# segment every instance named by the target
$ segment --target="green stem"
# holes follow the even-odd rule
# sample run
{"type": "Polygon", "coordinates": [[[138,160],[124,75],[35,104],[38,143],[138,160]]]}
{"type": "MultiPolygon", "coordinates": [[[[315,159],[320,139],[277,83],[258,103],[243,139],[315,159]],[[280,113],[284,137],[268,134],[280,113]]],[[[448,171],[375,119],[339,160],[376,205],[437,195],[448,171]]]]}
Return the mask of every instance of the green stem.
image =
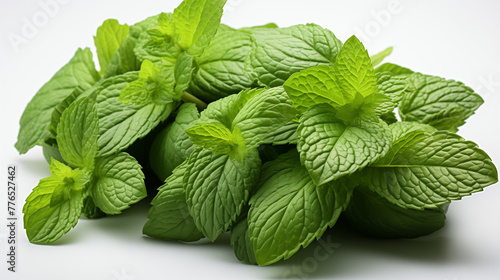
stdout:
{"type": "Polygon", "coordinates": [[[195,103],[199,111],[201,111],[207,108],[207,104],[193,95],[185,91],[181,97],[181,100],[185,102],[190,102],[195,103]]]}

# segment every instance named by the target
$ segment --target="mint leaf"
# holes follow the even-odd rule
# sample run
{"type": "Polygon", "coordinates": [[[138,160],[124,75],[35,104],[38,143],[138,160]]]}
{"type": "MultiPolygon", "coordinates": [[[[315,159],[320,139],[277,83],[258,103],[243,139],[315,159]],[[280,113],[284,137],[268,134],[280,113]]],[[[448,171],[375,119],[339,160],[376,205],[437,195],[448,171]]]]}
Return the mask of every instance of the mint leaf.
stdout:
{"type": "Polygon", "coordinates": [[[55,137],[57,136],[57,127],[60,121],[61,116],[62,114],[71,104],[74,101],[84,92],[82,88],[78,87],[73,91],[73,92],[56,106],[53,111],[50,124],[48,128],[54,138],[55,137]]]}
{"type": "Polygon", "coordinates": [[[97,142],[99,130],[99,123],[97,113],[97,107],[95,101],[88,97],[74,102],[62,113],[59,125],[57,127],[57,141],[59,149],[64,160],[71,165],[76,167],[85,168],[92,170],[94,166],[94,159],[97,154],[98,147],[97,142]]]}
{"type": "Polygon", "coordinates": [[[297,133],[298,135],[298,142],[297,149],[300,153],[301,161],[310,173],[313,181],[318,185],[320,185],[352,173],[362,168],[375,161],[387,152],[391,143],[391,136],[386,124],[379,119],[375,117],[367,115],[361,115],[348,124],[336,117],[336,112],[328,105],[317,105],[309,109],[301,118],[297,133]]]}
{"type": "Polygon", "coordinates": [[[384,238],[414,238],[429,234],[443,227],[446,219],[445,211],[441,208],[435,209],[426,209],[423,211],[411,209],[405,209],[393,204],[384,198],[365,187],[357,187],[354,191],[351,202],[343,215],[357,230],[367,235],[384,238]]]}
{"type": "Polygon", "coordinates": [[[253,250],[253,246],[249,236],[248,229],[248,222],[247,217],[242,219],[231,228],[230,237],[230,245],[234,247],[234,252],[239,261],[252,264],[257,264],[257,262],[253,250]]]}
{"type": "Polygon", "coordinates": [[[425,75],[418,73],[409,75],[408,80],[415,90],[405,95],[399,108],[399,112],[403,121],[412,121],[435,124],[439,130],[445,130],[456,131],[460,125],[464,123],[466,119],[472,115],[483,102],[483,99],[470,88],[464,85],[463,83],[434,76],[425,75]],[[446,116],[447,122],[436,122],[435,120],[446,116]]]}
{"type": "Polygon", "coordinates": [[[172,13],[165,13],[161,12],[157,20],[157,26],[158,27],[147,30],[147,31],[150,35],[159,39],[167,40],[171,40],[173,38],[171,38],[174,34],[175,30],[175,26],[174,22],[173,15],[172,13]]]}
{"type": "Polygon", "coordinates": [[[292,74],[311,67],[324,64],[329,65],[333,64],[342,45],[332,32],[317,25],[313,24],[297,25],[286,28],[255,30],[253,35],[256,40],[256,46],[252,51],[249,62],[256,73],[261,84],[271,87],[282,85],[292,74]]]}
{"type": "Polygon", "coordinates": [[[371,61],[371,63],[373,66],[374,67],[382,62],[384,58],[388,56],[392,53],[393,49],[393,47],[389,47],[384,50],[370,57],[371,61]]]}
{"type": "Polygon", "coordinates": [[[184,92],[188,89],[191,82],[194,69],[195,63],[192,56],[186,53],[182,53],[177,59],[174,72],[175,82],[174,92],[172,94],[172,98],[176,100],[180,100],[184,92]]]}
{"type": "Polygon", "coordinates": [[[293,150],[264,165],[261,178],[262,185],[255,195],[250,199],[251,206],[248,216],[249,232],[258,265],[267,265],[282,259],[286,259],[293,255],[300,247],[306,247],[315,239],[320,238],[326,229],[333,226],[349,200],[351,191],[349,187],[334,182],[318,186],[313,181],[308,172],[300,163],[298,152],[293,150]]]}
{"type": "Polygon", "coordinates": [[[175,25],[175,38],[176,44],[180,46],[183,50],[188,50],[192,54],[200,54],[204,48],[208,45],[212,37],[216,34],[220,21],[226,0],[185,0],[174,10],[173,17],[175,25]]]}
{"type": "Polygon", "coordinates": [[[199,118],[199,114],[194,103],[183,103],[179,108],[175,121],[163,129],[155,138],[152,145],[151,145],[149,158],[151,167],[162,182],[163,181],[170,176],[173,170],[179,165],[184,162],[194,149],[193,143],[185,131],[189,126],[193,122],[199,118]]]}
{"type": "Polygon", "coordinates": [[[148,220],[143,229],[143,233],[152,237],[170,240],[179,240],[189,242],[201,239],[203,235],[197,228],[192,217],[189,213],[185,192],[183,186],[183,177],[186,172],[185,163],[174,169],[173,173],[159,189],[158,193],[151,203],[152,206],[148,214],[148,220]]]}
{"type": "Polygon", "coordinates": [[[379,93],[385,95],[388,99],[387,101],[382,103],[376,110],[377,115],[383,115],[394,111],[394,110],[399,104],[404,95],[409,93],[412,90],[410,86],[405,77],[395,76],[388,72],[377,72],[375,75],[377,79],[377,85],[379,93]]]}
{"type": "MultiPolygon", "coordinates": [[[[139,74],[139,79],[135,80],[125,87],[120,95],[119,100],[124,103],[132,103],[138,105],[145,105],[153,103],[160,105],[171,103],[174,96],[174,89],[173,67],[168,64],[158,64],[158,68],[152,61],[145,60],[142,64],[139,74]]],[[[180,97],[175,97],[176,100],[180,100],[180,97]]]]}
{"type": "Polygon", "coordinates": [[[287,95],[282,87],[276,87],[260,92],[246,102],[244,106],[238,112],[232,123],[232,129],[239,129],[248,148],[253,148],[265,143],[272,144],[276,141],[279,143],[283,142],[281,139],[277,139],[276,131],[279,130],[280,133],[293,134],[297,127],[289,124],[299,113],[293,106],[287,95]]]}
{"type": "Polygon", "coordinates": [[[323,66],[319,66],[302,71],[291,76],[284,85],[285,90],[295,106],[301,111],[305,111],[308,108],[314,105],[326,103],[334,107],[342,106],[350,102],[359,94],[365,97],[377,92],[377,83],[368,54],[364,47],[354,35],[344,45],[336,58],[336,62],[333,67],[323,66]]]}
{"type": "Polygon", "coordinates": [[[94,36],[94,41],[99,61],[101,74],[106,73],[108,65],[109,65],[112,58],[115,53],[120,47],[122,43],[129,34],[129,26],[125,24],[121,26],[118,21],[114,19],[107,19],[97,30],[96,36],[94,36]]]}
{"type": "Polygon", "coordinates": [[[256,81],[251,72],[247,68],[245,62],[252,49],[253,40],[251,35],[246,33],[230,30],[226,31],[219,29],[215,36],[204,50],[202,54],[196,57],[196,66],[190,87],[189,92],[206,101],[213,101],[241,91],[247,88],[256,86],[256,81]]]}
{"type": "Polygon", "coordinates": [[[396,138],[390,153],[383,157],[366,169],[365,177],[371,189],[398,206],[405,208],[421,210],[427,208],[433,208],[482,190],[486,186],[496,183],[498,179],[497,171],[490,158],[472,142],[466,141],[457,135],[446,132],[438,132],[430,133],[418,130],[401,134],[400,138],[396,138]]]}
{"type": "Polygon", "coordinates": [[[132,71],[138,71],[140,68],[141,62],[134,52],[136,48],[141,34],[147,34],[146,31],[151,27],[155,25],[158,21],[158,16],[152,16],[129,27],[129,34],[122,42],[118,50],[112,56],[109,64],[108,64],[106,72],[102,76],[106,78],[126,73],[132,71]]]}
{"type": "Polygon", "coordinates": [[[100,79],[99,73],[95,69],[91,51],[88,48],[83,50],[79,49],[71,60],[64,66],[37,92],[24,111],[20,121],[20,130],[18,136],[18,140],[15,147],[22,155],[36,145],[40,145],[43,140],[51,135],[47,129],[50,124],[53,110],[62,101],[72,93],[78,85],[84,89],[90,88],[94,83],[100,79]]]}
{"type": "Polygon", "coordinates": [[[359,40],[355,36],[351,36],[344,44],[338,55],[337,60],[334,66],[335,71],[334,72],[336,85],[339,92],[347,93],[353,97],[358,93],[359,93],[365,97],[373,93],[377,92],[377,84],[370,58],[367,51],[359,40]]]}
{"type": "Polygon", "coordinates": [[[199,123],[187,129],[186,132],[189,136],[192,142],[196,145],[207,149],[211,151],[215,154],[224,154],[229,155],[231,158],[235,158],[241,160],[246,150],[245,144],[243,138],[239,129],[235,129],[232,133],[227,127],[220,123],[199,123]]]}
{"type": "Polygon", "coordinates": [[[248,150],[241,162],[224,154],[216,154],[206,149],[200,148],[196,148],[188,159],[186,165],[186,172],[184,176],[183,182],[186,193],[186,198],[190,213],[193,217],[197,228],[208,238],[213,241],[222,233],[228,230],[233,223],[237,220],[249,198],[249,193],[257,181],[260,171],[261,162],[258,153],[256,149],[248,150]]]}
{"type": "Polygon", "coordinates": [[[48,244],[54,242],[76,225],[80,216],[83,202],[83,189],[88,180],[87,176],[81,170],[73,170],[69,167],[53,159],[50,166],[52,176],[47,178],[42,179],[27,198],[23,208],[24,218],[24,226],[27,232],[28,239],[33,243],[40,244],[48,244]]]}
{"type": "Polygon", "coordinates": [[[409,69],[395,64],[389,63],[384,63],[375,69],[375,72],[378,73],[385,72],[389,72],[393,75],[401,75],[403,76],[408,75],[414,73],[413,71],[409,69]]]}
{"type": "Polygon", "coordinates": [[[141,166],[136,159],[126,153],[122,152],[116,154],[98,158],[96,159],[93,183],[91,187],[91,195],[96,206],[107,214],[119,214],[123,210],[129,208],[129,206],[145,198],[147,194],[144,182],[144,175],[141,170],[141,166]]]}
{"type": "Polygon", "coordinates": [[[124,150],[128,147],[136,140],[145,136],[162,121],[168,117],[176,105],[175,103],[160,104],[152,103],[139,105],[131,104],[125,104],[119,101],[122,90],[132,82],[136,81],[139,77],[138,72],[128,72],[128,73],[107,79],[102,82],[98,90],[96,99],[98,111],[99,125],[99,140],[98,138],[99,149],[98,156],[106,156],[124,150]]]}
{"type": "Polygon", "coordinates": [[[320,65],[320,66],[312,67],[294,74],[285,82],[283,86],[295,107],[300,111],[305,111],[309,107],[320,104],[329,104],[334,107],[340,107],[354,98],[348,92],[338,91],[335,79],[335,70],[332,66],[320,65]]]}

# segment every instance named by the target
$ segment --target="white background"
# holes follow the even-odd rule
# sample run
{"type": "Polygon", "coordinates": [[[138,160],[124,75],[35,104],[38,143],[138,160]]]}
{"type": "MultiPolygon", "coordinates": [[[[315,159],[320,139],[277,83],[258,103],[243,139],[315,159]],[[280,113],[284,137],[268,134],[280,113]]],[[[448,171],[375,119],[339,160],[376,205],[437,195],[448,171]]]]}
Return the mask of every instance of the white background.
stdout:
{"type": "MultiPolygon", "coordinates": [[[[148,207],[146,202],[119,215],[95,221],[81,220],[73,230],[51,247],[29,244],[23,229],[18,228],[18,273],[7,272],[6,255],[6,166],[12,163],[18,165],[18,213],[24,200],[40,179],[50,174],[39,147],[25,155],[19,156],[14,147],[19,127],[18,122],[24,108],[36,91],[63,65],[70,59],[78,47],[92,46],[96,28],[107,18],[116,18],[122,23],[131,24],[163,11],[170,12],[179,4],[180,0],[144,1],[131,0],[98,1],[66,0],[48,12],[42,6],[51,0],[10,1],[0,0],[0,24],[1,166],[0,211],[0,279],[104,279],[108,280],[155,279],[277,279],[302,271],[296,277],[319,279],[500,279],[500,188],[498,184],[461,201],[452,203],[445,228],[427,237],[411,240],[381,240],[365,238],[345,229],[334,229],[325,234],[331,241],[340,245],[326,257],[314,257],[314,252],[324,250],[317,242],[290,259],[265,268],[242,264],[235,259],[226,235],[214,244],[203,242],[195,244],[156,241],[142,236],[141,231],[148,207]],[[13,33],[26,39],[20,45],[12,44],[9,39],[13,33]],[[27,21],[35,25],[36,30],[26,31],[27,21]]],[[[417,71],[459,80],[472,87],[485,99],[485,103],[460,131],[464,137],[474,141],[492,157],[495,163],[500,164],[499,126],[500,118],[500,32],[499,1],[321,1],[229,0],[222,21],[230,26],[239,27],[274,22],[282,26],[313,22],[330,29],[343,41],[355,33],[373,54],[389,46],[395,46],[389,60],[417,71]]]]}

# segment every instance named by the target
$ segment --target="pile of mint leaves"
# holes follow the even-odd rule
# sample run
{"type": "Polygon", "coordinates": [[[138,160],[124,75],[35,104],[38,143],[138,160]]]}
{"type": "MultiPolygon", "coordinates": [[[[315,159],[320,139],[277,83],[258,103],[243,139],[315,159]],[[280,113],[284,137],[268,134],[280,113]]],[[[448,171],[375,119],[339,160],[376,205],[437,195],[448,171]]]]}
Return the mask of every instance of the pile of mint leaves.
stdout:
{"type": "Polygon", "coordinates": [[[81,49],[36,94],[23,113],[16,147],[21,154],[40,144],[50,167],[51,176],[41,180],[28,197],[23,209],[25,230],[31,243],[51,244],[75,226],[81,216],[92,219],[118,214],[148,196],[153,199],[143,233],[154,238],[190,242],[205,238],[214,241],[228,230],[235,255],[240,261],[261,265],[268,265],[289,257],[318,238],[341,217],[362,233],[383,238],[413,238],[432,233],[444,226],[447,205],[497,182],[497,171],[489,156],[474,143],[455,134],[483,102],[481,97],[461,82],[419,73],[392,63],[380,64],[393,48],[371,56],[354,35],[343,43],[329,30],[314,24],[278,28],[275,24],[235,29],[220,23],[225,0],[185,0],[171,13],[162,13],[130,26],[113,19],[107,20],[98,29],[94,38],[100,70],[96,70],[90,49],[81,49]]]}

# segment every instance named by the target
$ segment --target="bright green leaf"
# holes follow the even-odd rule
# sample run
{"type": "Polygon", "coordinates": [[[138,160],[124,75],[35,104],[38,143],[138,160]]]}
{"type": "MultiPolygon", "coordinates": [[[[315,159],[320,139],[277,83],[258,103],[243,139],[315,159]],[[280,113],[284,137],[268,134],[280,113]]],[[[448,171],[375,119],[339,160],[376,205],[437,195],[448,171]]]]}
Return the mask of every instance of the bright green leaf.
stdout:
{"type": "Polygon", "coordinates": [[[215,154],[208,150],[201,148],[196,148],[188,159],[186,165],[186,171],[183,182],[186,193],[186,198],[190,213],[194,219],[196,225],[201,232],[208,238],[213,241],[222,233],[226,231],[236,222],[242,211],[243,207],[248,201],[250,192],[258,180],[261,162],[258,153],[256,149],[248,150],[244,158],[241,162],[231,158],[227,155],[223,154],[215,154]]]}
{"type": "Polygon", "coordinates": [[[72,166],[83,168],[93,169],[94,163],[94,159],[98,151],[98,142],[99,125],[96,102],[90,98],[86,97],[74,102],[62,113],[59,124],[57,127],[57,141],[59,149],[64,160],[72,166]]]}
{"type": "Polygon", "coordinates": [[[191,82],[195,64],[192,56],[186,53],[182,53],[177,59],[174,71],[175,83],[174,91],[172,94],[172,98],[176,100],[180,100],[184,92],[188,89],[191,82]]]}
{"type": "Polygon", "coordinates": [[[246,150],[245,144],[239,128],[234,129],[232,133],[227,127],[220,123],[199,123],[187,129],[186,132],[189,136],[192,142],[196,145],[207,149],[216,154],[224,154],[228,155],[232,158],[235,158],[239,160],[243,157],[246,150]]]}
{"type": "Polygon", "coordinates": [[[252,49],[253,40],[250,34],[245,33],[232,30],[224,31],[219,29],[215,37],[211,40],[210,45],[206,47],[201,55],[196,58],[196,66],[190,87],[189,92],[201,99],[209,102],[233,94],[237,93],[244,89],[256,86],[255,76],[246,67],[245,62],[252,49]]]}
{"type": "Polygon", "coordinates": [[[72,93],[57,105],[54,109],[53,114],[52,112],[51,122],[48,128],[54,138],[57,136],[57,127],[60,121],[61,116],[62,114],[71,104],[74,101],[84,92],[82,88],[78,87],[72,92],[72,93]]]}
{"type": "Polygon", "coordinates": [[[283,139],[276,138],[276,131],[285,134],[292,135],[297,127],[289,124],[299,113],[293,106],[287,95],[282,87],[277,87],[265,90],[257,94],[246,102],[237,114],[232,123],[232,129],[239,129],[241,132],[248,148],[252,148],[267,143],[272,144],[276,142],[282,143],[283,139]]]}
{"type": "Polygon", "coordinates": [[[115,19],[107,19],[97,30],[96,36],[94,36],[94,41],[99,61],[101,74],[106,73],[108,65],[109,65],[112,58],[115,53],[120,47],[122,43],[129,34],[129,26],[126,24],[122,25],[115,19]]]}
{"type": "Polygon", "coordinates": [[[24,218],[24,225],[30,242],[38,244],[48,244],[54,242],[76,225],[80,216],[83,203],[83,189],[89,178],[82,171],[74,170],[67,166],[52,159],[50,168],[52,176],[41,180],[28,197],[23,208],[24,218]]]}
{"type": "Polygon", "coordinates": [[[393,47],[389,47],[384,50],[370,57],[371,61],[371,63],[373,66],[374,67],[381,63],[385,57],[389,56],[392,52],[393,51],[393,47]]]}
{"type": "Polygon", "coordinates": [[[315,239],[319,239],[327,228],[333,226],[349,201],[353,189],[340,183],[334,182],[318,186],[313,181],[308,172],[300,163],[298,152],[293,150],[264,165],[261,178],[262,185],[250,201],[251,205],[248,216],[249,232],[258,265],[267,265],[282,259],[287,259],[302,247],[306,247],[315,239]]]}
{"type": "Polygon", "coordinates": [[[147,194],[144,182],[144,175],[139,164],[136,159],[126,153],[123,152],[115,154],[97,158],[93,184],[91,188],[91,195],[97,207],[107,214],[119,214],[123,210],[128,208],[133,204],[145,198],[147,194]]]}
{"type": "MultiPolygon", "coordinates": [[[[138,79],[125,87],[120,95],[119,100],[124,103],[132,103],[138,105],[145,105],[153,103],[160,105],[163,105],[172,102],[174,95],[174,77],[173,67],[168,64],[161,64],[155,65],[152,61],[145,60],[142,64],[138,79]]],[[[180,97],[176,97],[175,100],[180,100],[180,97]]]]}
{"type": "Polygon", "coordinates": [[[378,118],[363,115],[355,119],[348,125],[336,117],[336,112],[328,105],[318,105],[310,108],[301,118],[298,133],[298,144],[297,148],[300,153],[302,163],[306,167],[315,183],[319,185],[339,178],[345,175],[351,174],[360,169],[375,161],[386,153],[390,147],[392,138],[386,124],[378,118]]]}
{"type": "Polygon", "coordinates": [[[34,146],[40,144],[46,138],[50,136],[50,131],[46,128],[50,125],[53,109],[74,91],[79,86],[84,89],[88,89],[100,79],[99,73],[95,70],[95,67],[90,49],[79,49],[71,60],[64,66],[37,92],[24,111],[20,121],[20,128],[18,136],[18,140],[15,146],[21,154],[25,153],[34,146]]]}
{"type": "Polygon", "coordinates": [[[143,229],[143,233],[152,237],[169,240],[179,240],[188,242],[198,240],[205,236],[201,233],[197,228],[192,217],[189,213],[188,207],[186,201],[186,197],[183,185],[183,177],[186,172],[185,163],[174,169],[173,173],[159,189],[158,193],[151,203],[152,205],[148,214],[148,220],[143,229]]]}
{"type": "Polygon", "coordinates": [[[282,85],[292,74],[311,67],[319,65],[330,65],[334,63],[338,54],[342,44],[331,31],[314,24],[308,24],[306,25],[298,25],[286,28],[271,28],[260,30],[255,30],[253,35],[256,40],[256,46],[253,50],[250,57],[250,63],[256,73],[261,84],[271,87],[282,85]]]}
{"type": "Polygon", "coordinates": [[[132,82],[138,79],[138,72],[129,72],[125,74],[110,78],[102,82],[98,90],[96,99],[97,103],[99,123],[99,137],[98,141],[99,147],[99,156],[106,156],[124,150],[128,147],[136,140],[145,136],[162,121],[168,117],[176,105],[176,103],[169,103],[160,105],[153,103],[141,105],[125,104],[119,101],[119,97],[123,89],[132,82]]]}
{"type": "Polygon", "coordinates": [[[174,11],[173,16],[175,27],[175,35],[176,43],[184,50],[188,50],[192,54],[198,54],[202,53],[202,49],[208,45],[212,37],[214,37],[217,31],[223,11],[223,7],[227,0],[184,0],[174,11]]]}
{"type": "Polygon", "coordinates": [[[483,99],[470,88],[464,85],[463,83],[434,76],[425,75],[418,73],[409,75],[408,80],[415,90],[405,94],[399,108],[399,112],[403,121],[413,121],[434,124],[439,130],[445,130],[456,131],[459,126],[466,122],[464,121],[473,114],[483,102],[483,99]],[[435,121],[445,117],[447,121],[435,121]]]}
{"type": "Polygon", "coordinates": [[[369,187],[391,202],[403,208],[416,209],[434,208],[469,195],[497,182],[498,178],[497,171],[490,158],[472,142],[466,141],[457,135],[446,132],[435,132],[431,134],[420,130],[399,133],[401,138],[396,138],[390,153],[383,157],[366,169],[365,178],[369,187]]]}
{"type": "Polygon", "coordinates": [[[378,73],[385,72],[389,72],[393,75],[401,75],[403,76],[408,75],[414,73],[413,71],[409,69],[395,64],[389,63],[384,63],[375,69],[375,72],[378,73]]]}

